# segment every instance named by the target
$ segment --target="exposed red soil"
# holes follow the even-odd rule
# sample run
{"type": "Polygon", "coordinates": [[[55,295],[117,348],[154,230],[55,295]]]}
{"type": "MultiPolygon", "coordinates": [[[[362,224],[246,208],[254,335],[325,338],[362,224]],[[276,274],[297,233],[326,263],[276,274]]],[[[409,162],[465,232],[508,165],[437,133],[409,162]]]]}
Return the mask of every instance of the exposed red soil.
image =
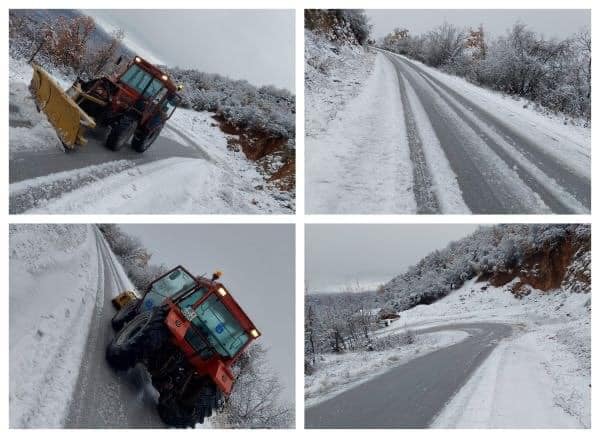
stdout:
{"type": "Polygon", "coordinates": [[[511,288],[512,293],[519,298],[529,294],[532,288],[542,291],[549,291],[559,288],[564,279],[576,253],[581,250],[589,250],[589,242],[583,242],[576,240],[574,236],[567,236],[558,244],[553,246],[549,245],[534,253],[527,254],[519,267],[502,271],[497,271],[480,275],[477,281],[487,281],[492,285],[497,287],[505,285],[518,277],[519,279],[511,288]]]}
{"type": "Polygon", "coordinates": [[[220,116],[214,116],[213,118],[219,123],[220,129],[225,133],[236,137],[228,138],[228,147],[237,151],[241,150],[249,160],[255,161],[264,174],[267,175],[267,182],[272,183],[281,191],[295,191],[295,154],[287,148],[288,139],[280,137],[275,137],[265,132],[256,130],[248,131],[241,129],[230,123],[220,116]],[[284,163],[273,171],[270,161],[275,158],[279,159],[284,163]]]}

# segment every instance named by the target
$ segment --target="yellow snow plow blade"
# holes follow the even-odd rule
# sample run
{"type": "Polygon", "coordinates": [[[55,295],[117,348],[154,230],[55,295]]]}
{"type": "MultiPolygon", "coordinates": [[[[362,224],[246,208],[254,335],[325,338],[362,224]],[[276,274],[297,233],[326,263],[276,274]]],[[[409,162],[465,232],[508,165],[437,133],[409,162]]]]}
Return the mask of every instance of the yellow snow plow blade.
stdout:
{"type": "Polygon", "coordinates": [[[85,128],[95,128],[95,121],[81,109],[73,99],[66,94],[66,93],[43,68],[36,64],[32,64],[33,71],[33,75],[30,86],[31,93],[35,99],[38,110],[43,111],[54,128],[65,147],[71,149],[78,145],[83,145],[88,141],[84,138],[85,128]]]}

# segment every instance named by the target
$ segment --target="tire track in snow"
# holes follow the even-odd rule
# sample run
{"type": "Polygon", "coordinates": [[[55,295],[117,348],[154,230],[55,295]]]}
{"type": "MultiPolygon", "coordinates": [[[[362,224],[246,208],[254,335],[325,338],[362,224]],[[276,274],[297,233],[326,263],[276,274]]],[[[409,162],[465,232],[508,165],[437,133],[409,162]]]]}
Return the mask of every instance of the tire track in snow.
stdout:
{"type": "Polygon", "coordinates": [[[65,427],[70,428],[166,428],[158,416],[152,391],[147,389],[150,384],[145,373],[139,366],[127,372],[115,372],[107,364],[105,358],[105,348],[114,335],[110,322],[112,318],[112,309],[111,298],[124,284],[118,273],[106,242],[98,230],[94,230],[97,241],[98,257],[100,267],[97,301],[90,327],[90,331],[75,390],[70,405],[65,427]]]}
{"type": "Polygon", "coordinates": [[[581,174],[564,163],[559,161],[560,157],[554,156],[526,137],[510,127],[503,121],[456,91],[413,63],[396,55],[398,59],[454,98],[463,107],[483,123],[488,126],[499,136],[510,145],[516,149],[529,161],[537,166],[543,172],[547,175],[551,175],[561,187],[563,187],[589,210],[591,201],[591,187],[589,178],[581,174]]]}
{"type": "MultiPolygon", "coordinates": [[[[554,213],[564,214],[581,213],[587,209],[570,193],[563,190],[561,185],[550,176],[537,167],[522,153],[523,147],[516,147],[517,143],[513,140],[508,142],[505,137],[495,131],[494,125],[488,124],[480,115],[479,110],[476,114],[458,93],[453,91],[445,92],[449,88],[422,71],[407,61],[400,58],[403,63],[407,65],[423,78],[440,98],[444,100],[448,105],[492,150],[507,166],[514,170],[522,181],[533,191],[538,194],[545,204],[549,206],[554,213]],[[457,96],[456,101],[452,96],[457,96]],[[512,145],[515,150],[510,150],[512,145]]],[[[555,169],[550,169],[552,175],[558,175],[555,169]]],[[[553,162],[553,166],[557,166],[557,162],[553,162]]],[[[550,166],[546,163],[546,169],[550,166]]],[[[587,199],[589,203],[589,193],[587,199]]]]}
{"type": "Polygon", "coordinates": [[[441,99],[431,92],[429,84],[423,83],[423,79],[411,70],[406,71],[404,66],[395,56],[386,55],[393,63],[398,73],[403,74],[407,81],[411,85],[427,116],[435,134],[455,175],[465,203],[473,213],[491,214],[504,213],[537,213],[549,211],[536,193],[520,182],[517,174],[496,156],[483,140],[441,99]]]}
{"type": "Polygon", "coordinates": [[[423,144],[410,103],[409,103],[404,80],[399,74],[398,78],[406,128],[406,133],[413,170],[413,190],[417,206],[417,213],[422,214],[426,214],[439,213],[440,207],[436,196],[433,190],[433,183],[429,172],[425,155],[423,149],[423,144]]]}

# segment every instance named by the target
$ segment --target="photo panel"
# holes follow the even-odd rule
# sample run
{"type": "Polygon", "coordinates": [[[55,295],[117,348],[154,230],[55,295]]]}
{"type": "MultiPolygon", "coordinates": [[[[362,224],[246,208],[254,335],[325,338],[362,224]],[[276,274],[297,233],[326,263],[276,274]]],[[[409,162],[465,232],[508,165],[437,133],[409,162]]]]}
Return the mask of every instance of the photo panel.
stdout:
{"type": "Polygon", "coordinates": [[[293,224],[267,225],[21,224],[10,226],[9,353],[9,428],[242,428],[293,428],[295,423],[295,235],[293,224]]]}
{"type": "Polygon", "coordinates": [[[304,370],[305,428],[591,428],[591,228],[589,224],[326,224],[306,225],[305,263],[306,267],[304,370]]]}

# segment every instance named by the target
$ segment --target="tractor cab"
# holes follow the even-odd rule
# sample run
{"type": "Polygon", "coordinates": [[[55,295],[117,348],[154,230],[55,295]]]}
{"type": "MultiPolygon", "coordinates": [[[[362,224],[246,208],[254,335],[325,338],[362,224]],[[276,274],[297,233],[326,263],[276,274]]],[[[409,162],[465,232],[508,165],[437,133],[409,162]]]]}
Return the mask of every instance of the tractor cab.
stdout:
{"type": "Polygon", "coordinates": [[[115,77],[114,82],[118,85],[120,89],[115,99],[113,99],[113,109],[115,110],[124,105],[135,103],[139,106],[136,110],[149,114],[159,114],[164,121],[169,119],[182,99],[177,93],[181,88],[173,83],[169,76],[153,65],[137,55],[124,71],[115,77]]]}
{"type": "Polygon", "coordinates": [[[231,366],[239,356],[260,334],[252,322],[224,286],[214,277],[210,279],[203,277],[195,277],[182,266],[178,266],[153,282],[140,302],[139,312],[150,310],[157,306],[166,304],[169,308],[165,323],[172,334],[174,343],[180,348],[191,363],[198,369],[206,370],[224,393],[229,393],[233,384],[234,376],[230,369],[231,366]]]}

